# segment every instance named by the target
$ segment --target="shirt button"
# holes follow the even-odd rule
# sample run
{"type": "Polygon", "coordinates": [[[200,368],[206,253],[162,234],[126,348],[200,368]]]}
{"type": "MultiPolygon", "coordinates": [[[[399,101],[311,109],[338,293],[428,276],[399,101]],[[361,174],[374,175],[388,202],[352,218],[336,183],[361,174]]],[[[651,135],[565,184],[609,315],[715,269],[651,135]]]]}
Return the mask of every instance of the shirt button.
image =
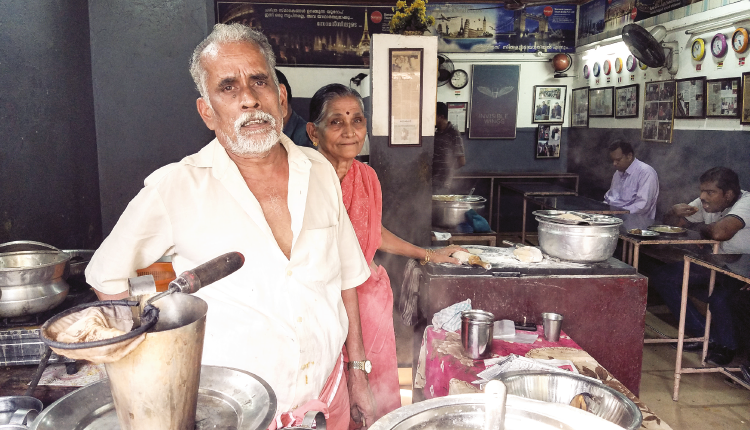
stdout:
{"type": "Polygon", "coordinates": [[[292,272],[291,270],[287,270],[286,273],[287,276],[292,276],[292,272]]]}

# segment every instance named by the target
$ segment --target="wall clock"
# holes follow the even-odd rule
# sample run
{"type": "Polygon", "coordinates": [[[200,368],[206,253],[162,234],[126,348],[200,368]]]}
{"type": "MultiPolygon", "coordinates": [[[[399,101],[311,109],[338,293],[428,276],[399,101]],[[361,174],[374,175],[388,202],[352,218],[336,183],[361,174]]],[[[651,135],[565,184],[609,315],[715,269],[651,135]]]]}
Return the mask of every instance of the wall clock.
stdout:
{"type": "Polygon", "coordinates": [[[713,38],[711,44],[711,51],[714,57],[723,57],[726,53],[728,49],[727,41],[725,36],[721,33],[717,33],[713,38]]]}
{"type": "Polygon", "coordinates": [[[630,72],[634,71],[637,66],[637,61],[633,55],[629,55],[626,60],[626,69],[630,72]]]}
{"type": "Polygon", "coordinates": [[[461,89],[465,87],[468,83],[468,76],[467,72],[461,69],[456,69],[452,74],[450,80],[450,84],[456,89],[461,89]]]}
{"type": "Polygon", "coordinates": [[[748,46],[748,31],[744,28],[737,28],[732,37],[732,46],[735,52],[740,53],[744,52],[748,46]]]}
{"type": "Polygon", "coordinates": [[[584,65],[583,70],[583,75],[585,79],[588,79],[590,75],[589,65],[584,65]]]}
{"type": "Polygon", "coordinates": [[[593,66],[593,73],[594,77],[598,77],[600,74],[601,68],[598,62],[595,62],[593,66]]]}
{"type": "Polygon", "coordinates": [[[648,66],[644,63],[642,61],[638,60],[638,64],[640,69],[643,70],[647,70],[648,68],[648,66]]]}
{"type": "Polygon", "coordinates": [[[693,42],[691,52],[692,58],[697,61],[699,61],[703,59],[705,55],[705,39],[699,38],[693,42]]]}
{"type": "Polygon", "coordinates": [[[609,60],[605,60],[603,64],[603,70],[605,75],[609,75],[611,71],[611,63],[609,60]]]}
{"type": "Polygon", "coordinates": [[[619,74],[622,70],[623,66],[623,62],[621,58],[617,57],[615,61],[615,72],[619,74]]]}

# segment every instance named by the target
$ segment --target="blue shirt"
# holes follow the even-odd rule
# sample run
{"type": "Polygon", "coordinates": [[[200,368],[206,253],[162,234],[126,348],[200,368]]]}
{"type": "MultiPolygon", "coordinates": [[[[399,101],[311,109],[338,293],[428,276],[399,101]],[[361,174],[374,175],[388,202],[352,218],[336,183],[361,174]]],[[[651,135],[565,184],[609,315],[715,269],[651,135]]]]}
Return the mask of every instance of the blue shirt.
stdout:
{"type": "Polygon", "coordinates": [[[650,166],[635,158],[631,164],[625,172],[616,171],[613,176],[610,188],[605,195],[605,202],[613,206],[619,207],[630,211],[631,214],[643,214],[654,220],[656,211],[656,203],[659,192],[658,176],[655,170],[650,166]]]}
{"type": "Polygon", "coordinates": [[[306,128],[307,122],[294,111],[292,110],[291,116],[288,122],[283,126],[283,133],[293,141],[296,145],[313,148],[314,147],[307,133],[306,128]]]}

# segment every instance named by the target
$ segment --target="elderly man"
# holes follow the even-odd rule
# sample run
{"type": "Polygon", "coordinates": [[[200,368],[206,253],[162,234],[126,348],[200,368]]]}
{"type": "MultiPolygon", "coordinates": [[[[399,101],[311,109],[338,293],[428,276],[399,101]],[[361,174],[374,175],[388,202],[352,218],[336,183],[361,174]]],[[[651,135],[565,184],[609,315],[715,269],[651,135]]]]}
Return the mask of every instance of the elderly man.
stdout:
{"type": "Polygon", "coordinates": [[[345,339],[350,361],[365,362],[360,331],[356,287],[369,278],[368,267],[342,202],[339,181],[329,162],[314,150],[295,146],[282,132],[286,92],[275,80],[273,51],[263,35],[240,24],[220,25],[195,49],[189,68],[201,96],[197,101],[198,111],[208,128],[215,131],[216,138],[197,153],[157,170],[145,180],[145,187],[133,199],[86,269],[87,280],[103,299],[127,295],[127,278],[135,275],[136,268],[146,267],[163,255],[169,254],[178,273],[231,250],[243,253],[247,262],[238,272],[195,293],[209,304],[202,363],[243,369],[259,375],[271,385],[277,397],[279,414],[272,427],[282,427],[300,421],[306,410],[324,410],[332,427],[342,429],[348,427],[351,395],[351,414],[358,422],[360,413],[370,424],[375,406],[363,371],[350,371],[349,389],[341,383],[344,365],[341,354],[345,339]]]}
{"type": "MultiPolygon", "coordinates": [[[[671,225],[697,228],[704,237],[720,241],[719,252],[729,254],[750,253],[750,193],[740,190],[738,174],[726,167],[715,167],[705,172],[700,178],[700,197],[688,204],[675,204],[664,217],[664,221],[671,225]]],[[[710,270],[700,267],[692,266],[690,274],[690,282],[691,294],[709,303],[712,314],[711,335],[712,342],[708,360],[718,365],[725,365],[731,362],[737,349],[729,298],[742,287],[742,283],[733,278],[718,274],[713,294],[709,297],[705,288],[709,283],[710,270]]],[[[659,268],[649,279],[649,284],[657,290],[675,316],[679,316],[681,300],[681,291],[683,263],[679,262],[659,268]]],[[[688,300],[686,312],[686,333],[691,336],[702,336],[705,331],[705,319],[688,300]]],[[[702,348],[702,344],[688,344],[686,350],[695,350],[702,348]]]]}
{"type": "Polygon", "coordinates": [[[610,205],[629,210],[631,214],[643,214],[654,220],[656,212],[656,203],[659,192],[658,175],[652,167],[635,158],[634,152],[630,143],[618,140],[609,145],[610,157],[616,170],[613,176],[610,189],[605,193],[604,201],[610,205]]]}

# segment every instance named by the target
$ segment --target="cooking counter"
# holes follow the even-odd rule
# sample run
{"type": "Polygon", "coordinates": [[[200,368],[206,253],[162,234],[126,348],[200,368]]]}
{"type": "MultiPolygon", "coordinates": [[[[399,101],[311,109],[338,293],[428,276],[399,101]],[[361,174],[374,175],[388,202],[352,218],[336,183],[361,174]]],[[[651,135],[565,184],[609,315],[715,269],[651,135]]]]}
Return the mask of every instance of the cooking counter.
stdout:
{"type": "Polygon", "coordinates": [[[564,315],[563,329],[629,389],[638,395],[640,381],[647,289],[647,278],[637,273],[633,267],[613,258],[601,263],[587,264],[568,263],[546,259],[541,263],[522,263],[511,259],[511,248],[495,248],[497,255],[480,254],[493,265],[490,271],[479,268],[429,264],[420,268],[423,276],[418,289],[419,320],[414,330],[414,371],[418,358],[418,353],[425,327],[430,324],[435,313],[457,302],[471,299],[472,308],[492,312],[496,319],[528,320],[540,324],[542,312],[555,312],[564,315]]]}

